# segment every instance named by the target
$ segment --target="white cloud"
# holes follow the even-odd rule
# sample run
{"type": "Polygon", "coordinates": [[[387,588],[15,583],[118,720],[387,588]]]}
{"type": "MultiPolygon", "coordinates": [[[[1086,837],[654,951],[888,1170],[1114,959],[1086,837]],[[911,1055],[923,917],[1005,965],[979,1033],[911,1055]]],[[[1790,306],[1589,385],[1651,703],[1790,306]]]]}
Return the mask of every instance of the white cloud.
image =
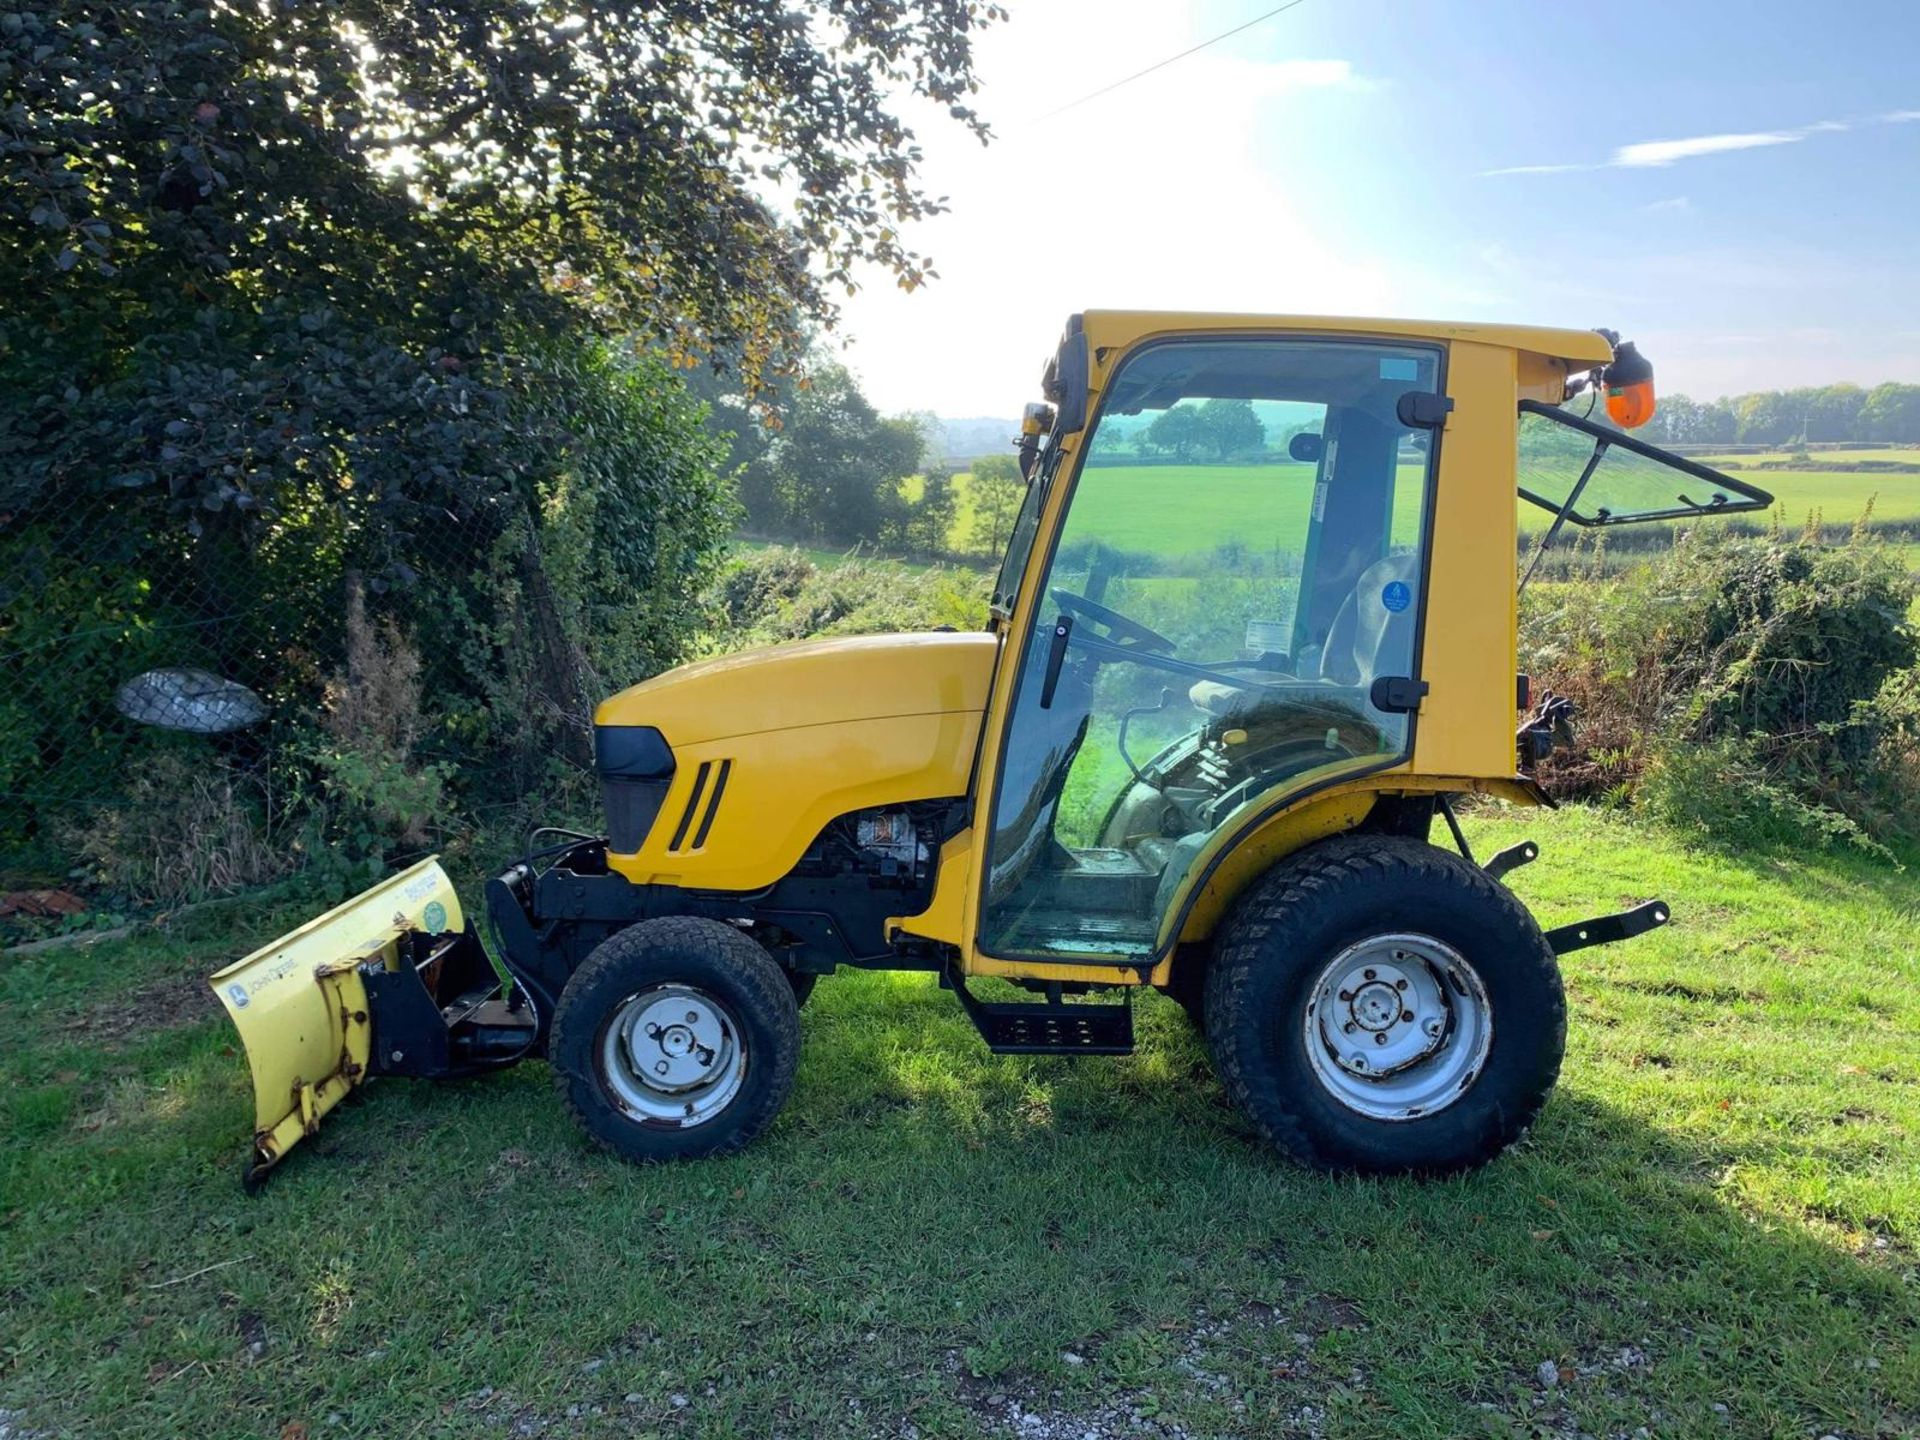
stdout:
{"type": "Polygon", "coordinates": [[[1619,147],[1609,164],[1614,167],[1627,168],[1664,167],[1681,160],[1712,154],[1794,143],[1804,138],[1806,130],[1722,134],[1663,141],[1643,142],[1619,147]]]}
{"type": "Polygon", "coordinates": [[[1863,121],[1822,120],[1792,128],[1764,131],[1723,133],[1668,140],[1641,142],[1621,146],[1606,161],[1516,165],[1479,171],[1482,177],[1565,173],[1613,168],[1639,169],[1668,167],[1680,161],[1710,155],[1799,143],[1811,135],[1852,131],[1863,126],[1920,121],[1920,110],[1894,110],[1863,121]]]}
{"type": "Polygon", "coordinates": [[[1682,213],[1692,210],[1691,201],[1685,196],[1678,196],[1652,202],[1639,207],[1645,213],[1682,213]]]}
{"type": "Polygon", "coordinates": [[[1556,163],[1503,167],[1480,172],[1483,177],[1515,175],[1550,174],[1593,170],[1601,167],[1597,165],[1578,163],[1556,163]]]}

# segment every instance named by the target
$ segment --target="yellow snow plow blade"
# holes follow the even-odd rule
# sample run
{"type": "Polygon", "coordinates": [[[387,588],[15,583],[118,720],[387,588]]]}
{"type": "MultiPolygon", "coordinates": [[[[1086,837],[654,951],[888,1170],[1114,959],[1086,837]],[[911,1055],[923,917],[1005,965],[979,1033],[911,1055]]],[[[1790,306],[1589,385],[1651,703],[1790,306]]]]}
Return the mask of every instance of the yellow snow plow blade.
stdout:
{"type": "Polygon", "coordinates": [[[409,930],[431,935],[464,931],[464,917],[454,888],[434,857],[395,875],[213,975],[209,982],[242,1037],[255,1083],[256,1119],[248,1184],[257,1184],[297,1141],[316,1132],[321,1118],[368,1075],[372,1033],[366,985],[359,967],[378,957],[387,971],[401,968],[403,943],[409,930]]]}

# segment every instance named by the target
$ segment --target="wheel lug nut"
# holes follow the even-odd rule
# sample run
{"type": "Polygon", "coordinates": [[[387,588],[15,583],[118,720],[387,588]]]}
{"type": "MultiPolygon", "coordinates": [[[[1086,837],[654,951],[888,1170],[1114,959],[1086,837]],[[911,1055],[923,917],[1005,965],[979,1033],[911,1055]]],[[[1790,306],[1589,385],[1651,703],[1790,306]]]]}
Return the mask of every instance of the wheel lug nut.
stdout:
{"type": "Polygon", "coordinates": [[[1414,1012],[1407,1010],[1402,1012],[1400,1019],[1404,1022],[1410,1023],[1416,1018],[1414,1012]]]}
{"type": "Polygon", "coordinates": [[[691,1010],[685,1015],[686,1023],[690,1025],[697,1023],[698,1017],[697,1013],[691,1010]]]}
{"type": "Polygon", "coordinates": [[[1375,1041],[1376,1045],[1385,1045],[1388,1041],[1388,1036],[1383,1032],[1375,1034],[1375,1041]]]}
{"type": "Polygon", "coordinates": [[[667,1062],[663,1060],[656,1064],[656,1073],[664,1076],[667,1072],[669,1067],[667,1062]]]}
{"type": "Polygon", "coordinates": [[[1343,1029],[1343,1033],[1352,1034],[1357,1028],[1356,1022],[1350,1021],[1344,1024],[1343,1029]]]}
{"type": "Polygon", "coordinates": [[[1363,979],[1370,981],[1376,979],[1377,972],[1371,968],[1363,970],[1363,979]]]}
{"type": "Polygon", "coordinates": [[[1402,991],[1408,989],[1408,982],[1405,978],[1401,978],[1395,981],[1395,989],[1402,991]]]}
{"type": "Polygon", "coordinates": [[[661,1027],[657,1024],[649,1024],[646,1029],[646,1033],[649,1038],[658,1038],[661,1033],[661,1027]]]}

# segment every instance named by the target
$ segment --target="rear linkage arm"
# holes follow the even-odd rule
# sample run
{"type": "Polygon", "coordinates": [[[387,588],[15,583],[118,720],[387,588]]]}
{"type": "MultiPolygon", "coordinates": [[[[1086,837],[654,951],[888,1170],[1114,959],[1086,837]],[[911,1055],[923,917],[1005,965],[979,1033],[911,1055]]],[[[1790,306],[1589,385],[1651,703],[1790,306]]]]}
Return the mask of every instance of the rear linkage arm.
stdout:
{"type": "MultiPolygon", "coordinates": [[[[1601,916],[1546,931],[1544,938],[1557,956],[1587,948],[1626,940],[1669,923],[1670,907],[1663,901],[1655,899],[1618,913],[1601,916]]],[[[1489,877],[1497,880],[1538,858],[1540,851],[1536,842],[1527,840],[1499,851],[1480,867],[1489,877]]],[[[1475,863],[1448,799],[1441,796],[1438,805],[1464,858],[1475,863]]]]}

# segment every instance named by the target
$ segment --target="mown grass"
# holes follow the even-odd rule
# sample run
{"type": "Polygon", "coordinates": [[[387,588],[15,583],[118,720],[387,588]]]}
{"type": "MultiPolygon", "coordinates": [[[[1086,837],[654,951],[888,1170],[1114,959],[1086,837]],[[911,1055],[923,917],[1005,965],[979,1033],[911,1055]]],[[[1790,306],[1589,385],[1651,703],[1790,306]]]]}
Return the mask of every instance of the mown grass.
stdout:
{"type": "Polygon", "coordinates": [[[1512,882],[1550,924],[1661,893],[1676,904],[1676,924],[1631,944],[1569,956],[1570,1052],[1563,1083],[1526,1146],[1478,1174],[1438,1183],[1328,1180],[1268,1155],[1223,1101],[1201,1046],[1169,1003],[1143,1001],[1140,1053],[1122,1061],[989,1058],[949,998],[924,977],[842,974],[807,1009],[798,1090],[774,1130],[742,1157],[670,1169],[631,1169],[588,1151],[561,1113],[541,1064],[449,1086],[383,1081],[329,1121],[256,1199],[241,1196],[237,1161],[252,1109],[244,1064],[197,976],[299,916],[291,902],[124,942],[0,962],[0,1296],[0,1425],[76,1435],[419,1435],[716,1436],[1136,1434],[1515,1435],[1906,1435],[1920,1422],[1920,969],[1912,944],[1920,886],[1912,874],[1836,859],[1699,853],[1600,813],[1474,819],[1483,852],[1532,834],[1546,853],[1512,882]]]}

